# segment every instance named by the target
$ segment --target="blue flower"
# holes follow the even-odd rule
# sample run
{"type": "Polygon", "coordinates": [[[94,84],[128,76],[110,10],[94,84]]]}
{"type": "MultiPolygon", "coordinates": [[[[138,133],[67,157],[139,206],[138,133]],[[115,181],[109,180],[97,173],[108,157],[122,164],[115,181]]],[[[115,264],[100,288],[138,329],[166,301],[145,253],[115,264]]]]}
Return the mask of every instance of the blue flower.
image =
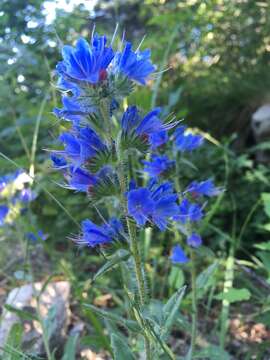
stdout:
{"type": "Polygon", "coordinates": [[[180,246],[181,245],[175,245],[172,250],[172,254],[170,258],[172,262],[172,263],[176,264],[177,263],[187,263],[189,260],[180,246]]]}
{"type": "Polygon", "coordinates": [[[72,92],[73,95],[77,97],[80,96],[81,92],[81,90],[79,86],[73,82],[70,82],[66,80],[61,76],[58,79],[57,83],[57,87],[61,90],[68,92],[72,92]]]}
{"type": "Polygon", "coordinates": [[[0,225],[1,227],[4,223],[5,219],[8,214],[9,210],[8,206],[4,205],[0,205],[0,225]]]}
{"type": "Polygon", "coordinates": [[[203,144],[204,139],[202,136],[198,135],[194,135],[190,133],[185,133],[186,128],[185,126],[181,126],[175,130],[175,145],[178,150],[183,151],[190,152],[199,147],[203,144]]]}
{"type": "Polygon", "coordinates": [[[44,241],[48,238],[48,234],[44,234],[44,233],[41,229],[39,230],[38,230],[37,234],[39,239],[43,240],[44,241]]]}
{"type": "Polygon", "coordinates": [[[172,128],[178,123],[172,122],[165,124],[159,117],[161,110],[160,108],[156,108],[151,111],[143,117],[141,117],[139,111],[136,106],[129,106],[122,116],[121,124],[122,130],[124,134],[135,134],[140,137],[146,138],[152,147],[158,147],[158,141],[155,135],[164,137],[163,133],[172,128]]]}
{"type": "Polygon", "coordinates": [[[138,189],[129,191],[128,196],[128,214],[132,216],[136,221],[139,226],[144,226],[149,217],[152,213],[154,209],[154,202],[151,198],[151,194],[149,190],[145,188],[140,188],[138,189]]]}
{"type": "Polygon", "coordinates": [[[159,133],[161,131],[165,129],[166,125],[161,121],[159,117],[161,110],[160,108],[155,108],[146,115],[141,121],[136,130],[137,135],[147,135],[149,136],[155,133],[159,133]]]}
{"type": "Polygon", "coordinates": [[[100,226],[95,224],[91,221],[87,219],[82,222],[82,233],[78,240],[76,242],[80,245],[86,245],[90,247],[95,247],[99,245],[103,246],[108,244],[112,242],[113,239],[111,235],[109,234],[107,226],[100,226]]]}
{"type": "Polygon", "coordinates": [[[179,220],[184,224],[189,221],[192,222],[196,222],[200,220],[202,218],[203,214],[201,206],[197,204],[189,202],[188,198],[184,198],[181,203],[179,207],[180,214],[175,216],[173,220],[179,220]]]}
{"type": "Polygon", "coordinates": [[[28,232],[25,234],[27,239],[32,242],[36,242],[37,240],[37,236],[32,232],[28,232]]]}
{"type": "Polygon", "coordinates": [[[7,181],[6,176],[1,176],[0,179],[0,192],[2,192],[5,188],[8,182],[7,181]]]}
{"type": "Polygon", "coordinates": [[[104,227],[107,231],[110,236],[116,238],[120,235],[124,233],[124,229],[121,221],[118,219],[114,217],[110,219],[109,220],[107,224],[104,224],[104,227]]]}
{"type": "Polygon", "coordinates": [[[20,192],[19,199],[19,200],[23,202],[24,203],[29,203],[34,200],[37,196],[38,195],[29,188],[25,188],[20,192]]]}
{"type": "Polygon", "coordinates": [[[192,234],[188,236],[187,240],[187,244],[192,247],[196,248],[200,246],[202,244],[202,240],[199,234],[198,234],[194,232],[192,234]]]}
{"type": "Polygon", "coordinates": [[[78,125],[89,113],[93,113],[96,110],[94,106],[90,106],[84,105],[83,107],[82,103],[78,101],[76,97],[62,96],[63,109],[55,108],[53,112],[56,116],[60,118],[64,118],[66,120],[73,122],[73,124],[78,125]]]}
{"type": "Polygon", "coordinates": [[[65,146],[65,150],[59,153],[61,154],[71,160],[71,161],[75,166],[79,167],[96,154],[99,150],[103,150],[106,148],[105,146],[99,137],[92,129],[88,127],[82,128],[74,128],[73,133],[69,132],[62,133],[58,139],[63,142],[65,146]]]}
{"type": "Polygon", "coordinates": [[[208,179],[208,180],[200,182],[194,181],[189,185],[186,191],[187,192],[191,193],[195,197],[203,195],[208,196],[210,197],[215,196],[220,194],[222,190],[220,188],[216,188],[214,185],[212,180],[208,179]]]}
{"type": "Polygon", "coordinates": [[[151,215],[152,220],[158,227],[162,231],[166,230],[167,226],[169,220],[173,218],[179,214],[179,207],[176,201],[178,198],[177,194],[173,193],[173,188],[171,182],[166,182],[158,186],[154,181],[150,181],[148,186],[151,190],[151,197],[154,202],[154,208],[151,215]]]}
{"type": "Polygon", "coordinates": [[[68,82],[77,81],[82,81],[94,84],[105,79],[107,74],[106,70],[114,57],[114,53],[111,47],[106,47],[106,43],[107,41],[105,36],[99,36],[97,35],[93,37],[91,47],[85,39],[81,38],[78,40],[75,48],[68,46],[64,46],[62,50],[63,61],[57,64],[57,72],[68,82]]]}
{"type": "Polygon", "coordinates": [[[37,234],[36,234],[32,232],[27,232],[26,235],[27,239],[33,242],[37,242],[37,240],[40,240],[45,241],[48,237],[48,235],[43,233],[43,231],[42,230],[38,230],[37,234]]]}
{"type": "Polygon", "coordinates": [[[156,132],[150,135],[149,137],[149,141],[151,145],[151,149],[154,150],[160,146],[164,145],[168,140],[169,139],[167,131],[159,131],[161,132],[156,132]]]}
{"type": "Polygon", "coordinates": [[[153,180],[149,182],[147,189],[142,187],[128,192],[128,212],[136,221],[139,226],[144,226],[147,221],[151,221],[158,226],[161,231],[165,230],[170,219],[179,214],[179,207],[176,202],[177,200],[177,194],[174,194],[173,191],[172,184],[168,182],[158,185],[156,181],[153,180]]]}
{"type": "Polygon", "coordinates": [[[121,126],[124,133],[129,133],[133,131],[138,126],[141,121],[142,120],[137,107],[135,106],[128,106],[126,110],[123,114],[121,121],[121,126]]]}
{"type": "Polygon", "coordinates": [[[0,177],[0,192],[2,192],[5,188],[7,185],[16,180],[16,179],[22,172],[22,170],[18,170],[13,173],[7,174],[0,177]]]}
{"type": "Polygon", "coordinates": [[[51,154],[51,158],[53,165],[54,168],[57,169],[65,168],[67,165],[67,164],[66,160],[62,157],[56,154],[51,154]]]}
{"type": "Polygon", "coordinates": [[[149,174],[149,176],[154,177],[158,176],[162,174],[168,170],[175,162],[175,161],[168,160],[170,159],[165,155],[160,155],[162,156],[156,155],[152,155],[151,161],[143,161],[144,167],[143,171],[149,174]]]}
{"type": "Polygon", "coordinates": [[[68,188],[81,192],[91,192],[91,190],[96,183],[98,178],[94,175],[85,170],[80,168],[76,168],[75,170],[71,168],[71,172],[68,176],[68,184],[69,184],[68,188]]]}
{"type": "Polygon", "coordinates": [[[132,44],[128,42],[125,45],[123,52],[118,52],[115,57],[113,64],[113,72],[116,73],[122,72],[126,76],[131,79],[143,85],[145,85],[149,77],[149,75],[155,71],[156,67],[152,64],[150,59],[151,55],[150,50],[138,51],[134,52],[132,49],[132,44]]]}

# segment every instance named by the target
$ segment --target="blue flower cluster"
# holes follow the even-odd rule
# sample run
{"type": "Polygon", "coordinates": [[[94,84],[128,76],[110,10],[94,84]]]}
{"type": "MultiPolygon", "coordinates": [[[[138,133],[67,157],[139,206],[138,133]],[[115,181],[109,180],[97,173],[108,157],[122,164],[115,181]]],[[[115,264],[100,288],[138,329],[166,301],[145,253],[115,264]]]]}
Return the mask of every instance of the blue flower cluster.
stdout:
{"type": "MultiPolygon", "coordinates": [[[[215,187],[213,181],[210,179],[201,182],[193,181],[181,195],[182,200],[180,206],[180,213],[173,219],[181,221],[179,222],[185,225],[185,227],[180,226],[180,230],[187,236],[187,245],[193,248],[198,248],[202,243],[202,239],[200,235],[195,231],[196,226],[203,217],[203,209],[204,205],[199,202],[192,202],[195,200],[199,201],[205,196],[210,197],[219,195],[223,189],[215,187]],[[192,200],[191,202],[190,197],[192,200]]],[[[171,259],[173,263],[186,263],[188,259],[184,254],[183,250],[178,245],[173,248],[171,259]]]]}
{"type": "MultiPolygon", "coordinates": [[[[106,37],[94,35],[89,45],[84,39],[79,39],[75,47],[65,46],[62,51],[63,60],[56,67],[59,78],[57,86],[65,92],[62,98],[63,108],[54,110],[55,114],[71,123],[68,129],[59,136],[59,140],[62,144],[62,149],[53,151],[51,157],[54,168],[62,172],[66,180],[66,187],[73,190],[87,193],[90,197],[96,196],[99,188],[103,190],[101,195],[110,194],[109,187],[113,183],[120,203],[125,202],[125,208],[118,206],[122,211],[118,218],[129,217],[139,228],[150,225],[155,225],[161,231],[169,230],[171,222],[186,235],[186,244],[191,247],[199,247],[203,241],[195,228],[204,215],[204,198],[218,195],[221,190],[215,187],[211,179],[201,182],[193,181],[181,194],[174,191],[174,179],[171,175],[175,169],[175,160],[170,159],[171,151],[190,152],[201,146],[204,141],[203,137],[192,133],[184,126],[178,126],[178,121],[163,122],[161,108],[154,108],[145,115],[135,106],[128,106],[121,115],[120,110],[121,100],[131,92],[134,82],[144,86],[156,68],[151,62],[149,50],[137,51],[132,50],[132,46],[128,41],[124,46],[122,51],[114,51],[112,45],[108,45],[106,37]],[[120,177],[125,161],[131,153],[136,155],[134,160],[139,159],[136,174],[141,175],[135,182],[127,172],[123,178],[129,180],[129,189],[120,177]],[[142,181],[142,172],[149,179],[146,183],[142,181]]],[[[115,217],[98,225],[88,219],[82,222],[80,235],[76,240],[79,245],[86,245],[90,247],[107,246],[117,240],[127,238],[122,222],[115,217]]],[[[189,260],[178,244],[173,250],[171,258],[173,263],[183,263],[189,260]]]]}
{"type": "Polygon", "coordinates": [[[37,196],[37,193],[31,189],[32,180],[27,173],[21,170],[19,170],[13,173],[4,175],[0,177],[0,227],[16,224],[24,234],[27,240],[34,242],[38,240],[46,240],[48,236],[41,230],[36,231],[29,231],[29,229],[33,230],[34,226],[28,221],[23,220],[29,211],[29,204],[35,200],[37,196]]]}
{"type": "Polygon", "coordinates": [[[128,192],[127,201],[128,212],[135,220],[138,226],[144,226],[147,221],[153,222],[163,232],[167,227],[169,220],[178,214],[179,208],[176,202],[178,197],[173,191],[173,185],[169,182],[165,182],[160,185],[154,180],[149,182],[147,187],[142,187],[133,189],[128,192]]]}
{"type": "Polygon", "coordinates": [[[95,224],[88,219],[82,222],[82,233],[77,240],[78,245],[86,245],[92,247],[101,246],[103,247],[109,244],[114,240],[120,239],[123,232],[123,227],[121,221],[115,218],[111,218],[108,222],[100,226],[95,224]]]}
{"type": "Polygon", "coordinates": [[[195,135],[187,131],[187,130],[186,126],[181,126],[176,129],[174,136],[175,136],[175,145],[176,149],[182,152],[190,152],[194,150],[202,145],[204,140],[202,136],[198,135],[195,135]]]}
{"type": "Polygon", "coordinates": [[[100,100],[105,98],[109,101],[110,111],[117,107],[123,95],[127,95],[127,91],[132,87],[132,81],[144,85],[155,69],[150,59],[150,50],[138,51],[140,50],[133,51],[131,44],[127,42],[124,47],[123,51],[114,51],[111,44],[108,47],[106,36],[100,36],[96,34],[92,37],[90,45],[86,40],[82,38],[78,40],[75,47],[69,46],[64,46],[62,50],[63,61],[59,62],[56,67],[56,71],[59,77],[58,87],[65,92],[62,98],[63,108],[54,110],[55,115],[76,124],[80,123],[92,113],[98,113],[100,100]]]}
{"type": "Polygon", "coordinates": [[[28,184],[29,178],[25,172],[19,170],[13,173],[7,174],[0,177],[0,225],[3,226],[9,214],[11,214],[15,207],[17,207],[22,215],[25,211],[26,205],[31,202],[37,197],[36,193],[32,191],[28,184]]]}

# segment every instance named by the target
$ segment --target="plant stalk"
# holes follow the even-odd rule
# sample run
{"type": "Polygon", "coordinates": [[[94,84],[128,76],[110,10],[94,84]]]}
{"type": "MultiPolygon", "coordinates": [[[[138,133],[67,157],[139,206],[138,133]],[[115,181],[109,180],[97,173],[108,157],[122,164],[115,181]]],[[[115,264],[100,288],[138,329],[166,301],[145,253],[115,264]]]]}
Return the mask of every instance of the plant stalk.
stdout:
{"type": "Polygon", "coordinates": [[[196,345],[197,329],[197,299],[196,278],[196,273],[195,258],[195,254],[193,250],[191,250],[191,273],[192,293],[192,325],[191,340],[190,351],[189,356],[190,354],[190,359],[192,359],[195,349],[196,345]]]}
{"type": "MultiPolygon", "coordinates": [[[[143,273],[142,264],[142,260],[137,241],[136,232],[136,226],[131,220],[128,216],[127,211],[127,207],[126,200],[124,195],[127,187],[126,182],[125,170],[123,156],[121,151],[118,147],[117,151],[119,166],[119,170],[118,174],[121,191],[122,194],[121,205],[123,209],[128,230],[129,238],[129,244],[132,255],[134,260],[135,268],[135,273],[138,290],[139,296],[139,301],[142,308],[147,302],[147,298],[145,285],[145,281],[143,273]]],[[[151,360],[151,351],[150,342],[146,334],[144,334],[145,352],[145,360],[151,360]]]]}

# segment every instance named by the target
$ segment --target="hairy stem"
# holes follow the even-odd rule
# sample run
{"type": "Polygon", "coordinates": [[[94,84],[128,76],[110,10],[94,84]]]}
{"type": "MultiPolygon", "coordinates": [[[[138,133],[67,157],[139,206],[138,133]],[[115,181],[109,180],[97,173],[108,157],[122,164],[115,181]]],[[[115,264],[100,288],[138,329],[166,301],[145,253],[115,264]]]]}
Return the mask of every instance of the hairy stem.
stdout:
{"type": "Polygon", "coordinates": [[[197,301],[196,280],[196,272],[195,259],[195,255],[193,250],[191,250],[191,273],[192,293],[192,328],[191,337],[190,354],[190,359],[192,359],[194,351],[195,351],[196,344],[197,330],[197,301]]]}
{"type": "Polygon", "coordinates": [[[127,216],[126,218],[130,241],[130,246],[132,254],[134,259],[135,267],[136,280],[137,280],[139,295],[141,305],[144,305],[146,302],[146,295],[144,279],[142,268],[141,254],[140,254],[137,242],[136,235],[136,230],[135,226],[130,220],[127,216]]]}
{"type": "MultiPolygon", "coordinates": [[[[136,280],[138,289],[139,297],[139,301],[142,308],[147,302],[145,283],[144,274],[143,276],[142,259],[137,242],[136,229],[136,225],[132,222],[127,213],[127,207],[126,200],[124,195],[126,191],[127,185],[126,183],[127,177],[125,173],[125,169],[123,157],[119,148],[117,152],[118,154],[119,169],[118,173],[119,181],[122,195],[121,200],[121,205],[123,209],[128,230],[129,238],[129,244],[132,255],[134,260],[134,264],[136,280]]],[[[145,356],[146,360],[151,360],[151,354],[150,343],[148,338],[146,334],[144,335],[145,349],[145,356]]]]}

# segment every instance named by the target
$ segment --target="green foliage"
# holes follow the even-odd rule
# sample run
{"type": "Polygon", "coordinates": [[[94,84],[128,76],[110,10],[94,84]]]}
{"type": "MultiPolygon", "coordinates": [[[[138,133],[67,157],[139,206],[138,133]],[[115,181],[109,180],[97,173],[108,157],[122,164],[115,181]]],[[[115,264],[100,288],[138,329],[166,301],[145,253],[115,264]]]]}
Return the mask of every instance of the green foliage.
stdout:
{"type": "Polygon", "coordinates": [[[118,335],[114,334],[112,334],[111,337],[111,345],[113,350],[114,358],[116,360],[134,360],[134,356],[133,356],[131,351],[126,341],[123,341],[118,335]]]}
{"type": "Polygon", "coordinates": [[[221,300],[225,300],[231,303],[240,301],[249,300],[251,296],[251,294],[249,290],[244,288],[245,289],[240,289],[230,288],[225,294],[224,292],[215,296],[216,299],[221,300]]]}
{"type": "Polygon", "coordinates": [[[75,360],[76,358],[76,348],[79,336],[78,337],[78,333],[77,335],[71,336],[70,335],[65,345],[64,354],[61,360],[75,360]]]}

